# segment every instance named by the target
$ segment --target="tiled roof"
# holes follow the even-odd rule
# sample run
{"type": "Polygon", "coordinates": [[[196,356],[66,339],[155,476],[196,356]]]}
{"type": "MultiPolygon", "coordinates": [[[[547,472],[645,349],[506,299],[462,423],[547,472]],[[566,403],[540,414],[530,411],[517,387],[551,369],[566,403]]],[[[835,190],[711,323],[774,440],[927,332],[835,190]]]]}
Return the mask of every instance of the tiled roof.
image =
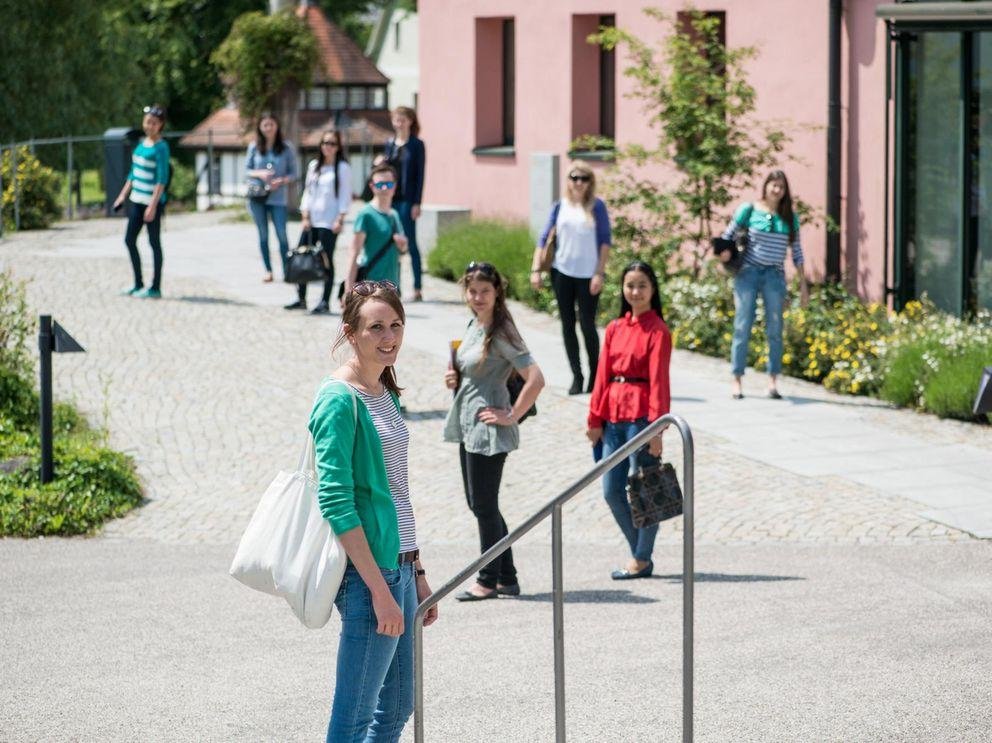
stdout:
{"type": "Polygon", "coordinates": [[[305,20],[316,40],[323,69],[315,70],[313,83],[361,84],[388,84],[389,80],[362,51],[358,45],[337,26],[329,21],[321,9],[316,4],[304,3],[297,8],[296,14],[305,20]]]}
{"type": "MultiPolygon", "coordinates": [[[[244,149],[254,136],[254,129],[246,130],[242,127],[238,110],[232,107],[225,107],[214,112],[187,134],[180,139],[179,146],[196,149],[205,149],[211,141],[212,146],[220,150],[244,149]]],[[[342,130],[347,147],[358,147],[363,144],[382,146],[392,134],[389,111],[383,110],[348,111],[350,125],[342,130]]],[[[329,111],[298,111],[299,135],[300,142],[294,144],[306,148],[317,148],[321,134],[325,129],[334,128],[335,118],[329,111]]]]}

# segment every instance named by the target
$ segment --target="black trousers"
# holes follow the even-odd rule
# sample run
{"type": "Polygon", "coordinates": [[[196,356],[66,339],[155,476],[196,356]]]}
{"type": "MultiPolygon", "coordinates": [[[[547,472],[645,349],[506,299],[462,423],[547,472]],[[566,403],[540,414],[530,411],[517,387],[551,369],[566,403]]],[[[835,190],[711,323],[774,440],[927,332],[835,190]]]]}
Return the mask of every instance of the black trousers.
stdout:
{"type": "MultiPolygon", "coordinates": [[[[326,257],[329,268],[328,276],[324,281],[322,293],[322,303],[329,303],[334,280],[334,274],[333,253],[338,235],[328,228],[316,227],[310,227],[311,237],[305,229],[301,234],[299,243],[300,247],[307,244],[319,245],[326,257]]],[[[299,283],[298,288],[298,297],[301,302],[306,302],[307,288],[307,283],[299,283]]]]}
{"type": "Polygon", "coordinates": [[[163,258],[160,236],[161,222],[166,206],[160,202],[157,207],[155,218],[150,222],[144,223],[144,215],[147,205],[136,203],[127,198],[126,205],[127,223],[125,241],[132,265],[134,277],[134,286],[139,288],[144,286],[140,258],[137,247],[137,239],[142,226],[146,226],[149,240],[152,249],[154,273],[151,288],[157,290],[161,290],[161,278],[163,258]]]}
{"type": "Polygon", "coordinates": [[[588,379],[594,379],[599,358],[599,338],[595,323],[599,295],[593,295],[589,290],[591,279],[574,278],[554,270],[552,274],[552,284],[558,305],[566,354],[574,377],[583,378],[578,340],[575,328],[576,318],[576,306],[578,310],[578,319],[588,357],[589,369],[588,379]]]}
{"type": "MultiPolygon", "coordinates": [[[[484,552],[508,533],[507,526],[498,508],[498,496],[502,473],[507,454],[486,455],[467,452],[463,444],[459,449],[462,476],[467,502],[478,522],[481,552],[484,552]]],[[[479,584],[488,588],[494,588],[498,585],[517,585],[517,580],[511,548],[482,568],[477,579],[479,584]]]]}

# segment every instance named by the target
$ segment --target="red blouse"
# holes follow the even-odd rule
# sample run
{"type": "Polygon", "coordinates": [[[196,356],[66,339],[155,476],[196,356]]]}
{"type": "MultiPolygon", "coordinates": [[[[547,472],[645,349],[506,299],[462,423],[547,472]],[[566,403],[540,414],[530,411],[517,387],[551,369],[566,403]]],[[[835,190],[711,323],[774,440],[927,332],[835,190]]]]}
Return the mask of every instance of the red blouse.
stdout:
{"type": "Polygon", "coordinates": [[[654,311],[648,310],[635,318],[629,311],[624,317],[613,320],[606,328],[604,344],[601,350],[587,421],[589,428],[601,428],[606,421],[613,422],[631,421],[641,418],[653,421],[670,411],[670,393],[669,370],[672,347],[671,334],[665,323],[654,311]],[[620,376],[648,380],[632,382],[611,382],[611,378],[620,376]]]}

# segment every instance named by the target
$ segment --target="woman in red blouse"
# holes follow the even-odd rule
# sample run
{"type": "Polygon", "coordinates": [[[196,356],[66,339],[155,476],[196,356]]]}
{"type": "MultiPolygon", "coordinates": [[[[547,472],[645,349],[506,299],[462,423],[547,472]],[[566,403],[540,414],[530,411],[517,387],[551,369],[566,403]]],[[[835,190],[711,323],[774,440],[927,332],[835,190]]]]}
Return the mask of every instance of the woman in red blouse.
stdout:
{"type": "MultiPolygon", "coordinates": [[[[636,260],[625,268],[621,278],[622,296],[619,316],[606,327],[604,344],[599,359],[587,423],[587,436],[594,446],[602,440],[602,455],[608,456],[653,422],[670,411],[669,369],[672,345],[671,334],[663,319],[656,275],[650,265],[636,260]]],[[[612,572],[614,581],[648,577],[653,573],[652,553],[658,526],[639,528],[634,527],[626,493],[627,475],[638,467],[656,462],[662,452],[662,437],[658,435],[650,440],[646,451],[641,449],[606,473],[603,478],[605,498],[630,548],[631,558],[626,567],[612,572]]]]}

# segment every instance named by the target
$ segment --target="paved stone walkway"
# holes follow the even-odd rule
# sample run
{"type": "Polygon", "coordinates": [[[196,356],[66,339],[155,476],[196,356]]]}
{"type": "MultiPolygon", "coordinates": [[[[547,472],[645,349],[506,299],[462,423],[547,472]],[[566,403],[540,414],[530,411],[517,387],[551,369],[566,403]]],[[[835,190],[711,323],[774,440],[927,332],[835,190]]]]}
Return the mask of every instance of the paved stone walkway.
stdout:
{"type": "MultiPolygon", "coordinates": [[[[106,528],[104,534],[179,542],[235,543],[262,490],[278,469],[291,466],[299,454],[312,392],[318,380],[335,366],[328,352],[339,325],[338,316],[316,318],[280,309],[294,292],[280,283],[263,285],[253,226],[239,219],[239,212],[168,216],[165,234],[165,299],[147,302],[117,295],[130,276],[117,220],[70,224],[53,231],[17,234],[0,244],[0,262],[28,280],[31,307],[53,314],[87,349],[87,354],[55,357],[56,396],[72,399],[111,432],[111,443],[135,456],[149,503],[106,528]]],[[[798,472],[786,442],[809,435],[806,456],[839,450],[831,445],[861,435],[858,427],[883,425],[893,436],[912,431],[917,449],[964,447],[961,437],[980,437],[973,459],[992,467],[992,438],[987,431],[881,407],[877,401],[835,397],[813,385],[787,380],[782,388],[794,404],[749,398],[741,403],[727,400],[724,362],[678,351],[673,358],[673,408],[693,426],[696,456],[697,539],[702,543],[810,542],[877,543],[967,539],[968,535],[923,516],[919,504],[843,475],[844,456],[827,455],[837,466],[798,472]],[[832,408],[844,416],[831,431],[816,431],[812,411],[832,408]]],[[[441,426],[451,397],[441,384],[448,337],[456,337],[468,316],[453,285],[427,278],[425,304],[409,305],[408,333],[398,368],[412,433],[411,483],[422,541],[476,542],[475,531],[463,500],[455,446],[441,442],[441,426]]],[[[522,425],[522,448],[509,457],[501,498],[511,526],[576,479],[592,464],[582,432],[587,396],[569,397],[563,391],[569,380],[555,320],[517,306],[517,320],[551,382],[539,401],[540,414],[522,425]]],[[[620,537],[595,485],[565,510],[569,539],[621,546],[620,537]]],[[[666,434],[666,455],[681,463],[681,446],[675,431],[666,434]]],[[[680,519],[661,530],[662,542],[680,541],[680,519]]],[[[338,245],[339,262],[351,235],[345,233],[338,245]]]]}

